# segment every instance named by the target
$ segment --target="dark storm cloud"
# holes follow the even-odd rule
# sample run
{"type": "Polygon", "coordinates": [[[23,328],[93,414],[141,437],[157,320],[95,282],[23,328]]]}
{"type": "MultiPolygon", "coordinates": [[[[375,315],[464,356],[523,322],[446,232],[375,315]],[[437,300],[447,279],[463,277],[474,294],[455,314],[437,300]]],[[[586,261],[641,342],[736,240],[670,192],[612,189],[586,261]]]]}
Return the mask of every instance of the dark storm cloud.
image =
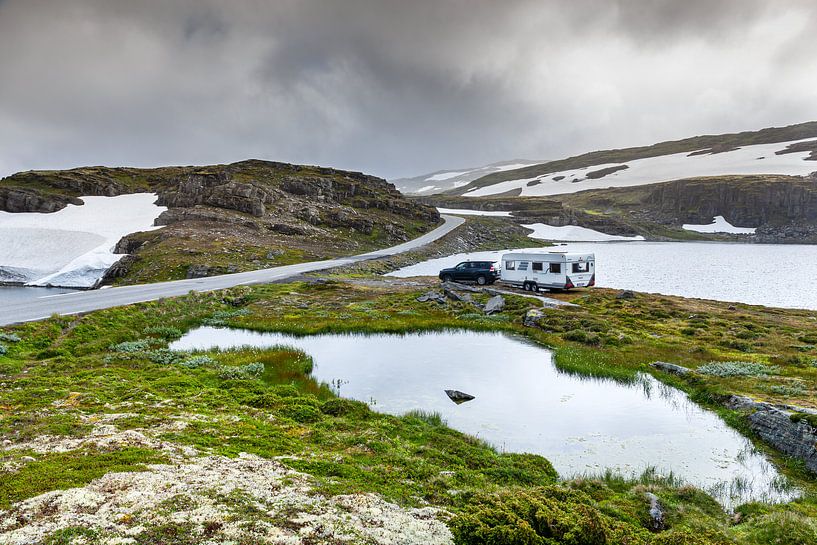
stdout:
{"type": "Polygon", "coordinates": [[[817,9],[814,2],[629,0],[560,2],[452,0],[448,1],[280,0],[74,1],[0,0],[0,172],[91,164],[157,165],[223,162],[255,157],[338,166],[393,176],[519,157],[554,157],[601,147],[632,145],[700,133],[750,129],[817,118],[817,58],[813,53],[817,9]]]}

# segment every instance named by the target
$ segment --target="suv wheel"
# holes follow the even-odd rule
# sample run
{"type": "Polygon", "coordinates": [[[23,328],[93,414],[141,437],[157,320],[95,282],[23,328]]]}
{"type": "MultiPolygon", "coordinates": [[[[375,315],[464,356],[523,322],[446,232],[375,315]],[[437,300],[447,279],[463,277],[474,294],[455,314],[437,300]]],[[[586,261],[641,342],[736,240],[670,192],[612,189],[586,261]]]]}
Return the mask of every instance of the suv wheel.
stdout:
{"type": "Polygon", "coordinates": [[[450,275],[447,274],[442,276],[442,282],[452,282],[453,279],[451,275],[450,275]]]}
{"type": "Polygon", "coordinates": [[[487,278],[483,275],[481,275],[476,278],[476,280],[477,284],[481,285],[485,285],[487,282],[487,278]]]}

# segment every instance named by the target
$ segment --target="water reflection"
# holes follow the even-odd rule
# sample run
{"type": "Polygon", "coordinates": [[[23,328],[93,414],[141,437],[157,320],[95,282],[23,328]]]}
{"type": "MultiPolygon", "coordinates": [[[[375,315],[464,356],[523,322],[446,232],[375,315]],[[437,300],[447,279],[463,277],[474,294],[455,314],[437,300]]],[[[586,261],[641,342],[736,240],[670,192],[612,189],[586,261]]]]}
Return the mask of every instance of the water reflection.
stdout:
{"type": "Polygon", "coordinates": [[[643,374],[632,385],[559,372],[553,364],[550,351],[502,334],[459,331],[400,335],[321,335],[298,337],[290,335],[204,327],[191,332],[171,346],[177,350],[288,345],[308,352],[315,362],[313,374],[317,380],[335,386],[341,395],[374,404],[377,411],[398,415],[413,410],[438,412],[452,427],[487,441],[503,451],[530,452],[548,457],[563,477],[598,474],[610,469],[625,476],[638,475],[651,468],[663,475],[671,475],[711,491],[726,505],[751,500],[786,500],[792,493],[781,489],[781,478],[775,468],[743,436],[725,425],[717,415],[692,403],[684,393],[643,374]],[[453,404],[444,390],[456,389],[476,397],[467,403],[453,404]]]}

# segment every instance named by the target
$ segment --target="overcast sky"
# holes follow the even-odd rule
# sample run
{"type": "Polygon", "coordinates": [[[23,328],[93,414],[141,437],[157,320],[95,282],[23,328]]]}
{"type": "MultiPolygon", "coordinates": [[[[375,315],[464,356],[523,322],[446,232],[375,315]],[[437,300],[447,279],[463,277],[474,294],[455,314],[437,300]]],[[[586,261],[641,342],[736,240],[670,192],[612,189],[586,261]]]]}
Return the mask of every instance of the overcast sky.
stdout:
{"type": "Polygon", "coordinates": [[[389,178],[518,158],[553,158],[603,148],[645,144],[699,134],[753,129],[817,120],[817,1],[763,0],[517,0],[221,0],[0,0],[0,176],[19,170],[95,165],[207,164],[257,158],[361,170],[389,178]]]}

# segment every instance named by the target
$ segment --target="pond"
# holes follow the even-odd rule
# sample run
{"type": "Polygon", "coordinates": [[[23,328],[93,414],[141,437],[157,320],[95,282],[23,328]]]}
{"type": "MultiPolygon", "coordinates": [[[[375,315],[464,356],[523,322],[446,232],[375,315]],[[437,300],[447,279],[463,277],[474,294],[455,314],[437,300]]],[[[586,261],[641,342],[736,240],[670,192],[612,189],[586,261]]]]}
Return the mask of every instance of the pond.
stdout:
{"type": "MultiPolygon", "coordinates": [[[[570,243],[552,247],[525,249],[529,251],[561,251],[596,254],[596,286],[681,296],[786,308],[817,309],[817,284],[813,281],[817,263],[817,246],[694,242],[599,242],[595,243],[570,243]]],[[[464,260],[498,260],[505,252],[525,250],[502,250],[504,251],[465,253],[429,260],[389,273],[390,276],[404,277],[430,275],[436,276],[441,268],[453,266],[464,260]]]]}
{"type": "Polygon", "coordinates": [[[692,403],[683,392],[643,375],[633,385],[563,373],[553,365],[551,352],[522,339],[501,334],[458,331],[406,334],[292,336],[283,334],[203,327],[190,332],[170,347],[177,350],[198,350],[285,345],[301,349],[313,357],[316,381],[337,385],[342,396],[367,402],[376,410],[398,416],[412,410],[437,411],[451,427],[484,440],[502,451],[537,453],[548,458],[563,477],[599,474],[610,468],[630,477],[653,467],[659,474],[669,474],[708,490],[727,507],[749,500],[783,501],[793,496],[770,461],[756,452],[747,439],[729,427],[715,414],[692,403]],[[471,401],[457,405],[446,396],[445,389],[459,390],[476,397],[471,401]]]}

